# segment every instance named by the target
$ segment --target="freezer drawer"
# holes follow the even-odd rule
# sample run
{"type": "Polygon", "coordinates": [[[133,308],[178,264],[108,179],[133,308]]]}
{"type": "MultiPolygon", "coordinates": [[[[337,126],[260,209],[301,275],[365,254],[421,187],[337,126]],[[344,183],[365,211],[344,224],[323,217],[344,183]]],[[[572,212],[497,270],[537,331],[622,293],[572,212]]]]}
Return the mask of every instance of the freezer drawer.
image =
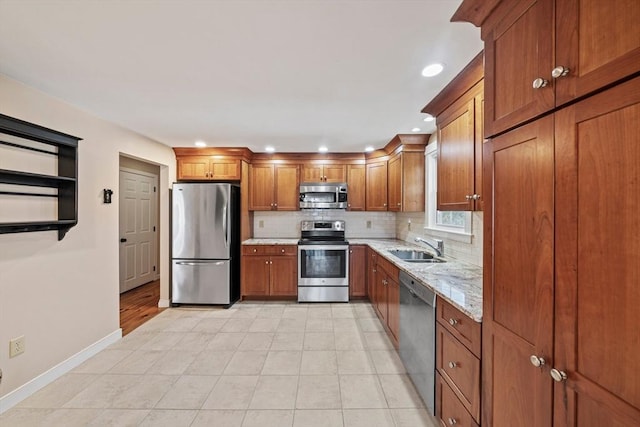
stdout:
{"type": "Polygon", "coordinates": [[[231,285],[230,281],[231,273],[230,269],[231,265],[229,260],[172,260],[172,303],[177,304],[231,304],[231,285]]]}

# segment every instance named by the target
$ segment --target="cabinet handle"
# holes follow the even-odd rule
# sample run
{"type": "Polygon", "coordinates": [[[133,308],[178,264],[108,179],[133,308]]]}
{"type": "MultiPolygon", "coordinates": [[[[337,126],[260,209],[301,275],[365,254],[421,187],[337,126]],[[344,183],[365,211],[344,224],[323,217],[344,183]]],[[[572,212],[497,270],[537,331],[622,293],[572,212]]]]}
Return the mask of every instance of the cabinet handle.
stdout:
{"type": "Polygon", "coordinates": [[[566,67],[559,65],[561,66],[557,66],[552,70],[551,74],[554,79],[558,79],[557,78],[566,76],[570,71],[570,69],[566,67]]]}
{"type": "Polygon", "coordinates": [[[532,85],[534,89],[540,89],[547,86],[549,82],[545,79],[538,77],[540,78],[537,78],[533,81],[532,85]]]}
{"type": "Polygon", "coordinates": [[[453,369],[457,367],[458,366],[456,362],[450,361],[448,364],[449,368],[453,369]]]}
{"type": "Polygon", "coordinates": [[[537,355],[531,355],[530,357],[530,361],[533,366],[538,367],[544,366],[546,362],[544,358],[536,356],[537,355]]]}
{"type": "Polygon", "coordinates": [[[450,325],[455,327],[458,323],[458,320],[453,318],[450,318],[448,322],[449,322],[450,325]]]}
{"type": "Polygon", "coordinates": [[[560,371],[554,368],[550,370],[550,374],[554,381],[558,382],[562,382],[566,380],[567,379],[567,375],[564,371],[560,371]]]}
{"type": "Polygon", "coordinates": [[[448,421],[449,425],[453,425],[457,424],[457,420],[454,418],[448,418],[448,421]]]}

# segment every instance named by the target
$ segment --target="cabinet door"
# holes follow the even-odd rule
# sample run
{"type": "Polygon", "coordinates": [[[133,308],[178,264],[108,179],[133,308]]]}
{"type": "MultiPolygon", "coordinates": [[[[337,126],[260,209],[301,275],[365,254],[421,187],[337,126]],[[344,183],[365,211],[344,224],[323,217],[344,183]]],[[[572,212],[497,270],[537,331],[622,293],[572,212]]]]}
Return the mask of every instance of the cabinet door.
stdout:
{"type": "Polygon", "coordinates": [[[346,165],[336,165],[326,164],[323,168],[323,172],[324,182],[335,183],[341,183],[346,182],[346,165]]]}
{"type": "Polygon", "coordinates": [[[376,298],[376,302],[375,307],[383,323],[388,323],[388,318],[387,291],[387,286],[388,280],[386,272],[383,270],[379,269],[376,275],[377,281],[375,285],[376,298]]]}
{"type": "Polygon", "coordinates": [[[269,294],[269,272],[270,270],[269,257],[261,256],[242,256],[242,284],[241,288],[243,296],[265,296],[269,294]]]}
{"type": "Polygon", "coordinates": [[[400,297],[400,289],[396,274],[395,278],[390,276],[388,277],[387,292],[387,311],[388,315],[387,322],[389,329],[395,338],[396,344],[399,337],[399,319],[400,297]]]}
{"type": "Polygon", "coordinates": [[[636,78],[556,113],[556,163],[557,167],[556,200],[556,287],[555,358],[551,367],[566,372],[568,380],[555,384],[555,426],[637,426],[640,418],[640,365],[637,361],[640,350],[639,330],[640,320],[640,287],[637,282],[640,277],[640,229],[639,224],[640,200],[637,196],[640,171],[640,79],[636,78]]]}
{"type": "Polygon", "coordinates": [[[297,256],[271,256],[270,287],[270,295],[279,296],[297,296],[297,256]]]}
{"type": "Polygon", "coordinates": [[[377,272],[377,255],[375,251],[370,248],[367,248],[367,288],[367,294],[373,306],[375,307],[377,300],[376,290],[377,272]]]}
{"type": "Polygon", "coordinates": [[[299,171],[300,169],[298,165],[275,165],[275,209],[291,211],[299,209],[299,171]]]}
{"type": "Polygon", "coordinates": [[[274,177],[274,166],[269,164],[265,165],[251,165],[249,170],[250,186],[250,195],[249,210],[253,210],[266,211],[274,209],[274,186],[275,182],[274,177]]]}
{"type": "Polygon", "coordinates": [[[388,211],[402,211],[402,159],[401,154],[398,154],[389,159],[388,164],[388,211]]]}
{"type": "Polygon", "coordinates": [[[387,211],[387,161],[378,161],[380,162],[371,163],[366,165],[366,211],[387,211]]]}
{"type": "Polygon", "coordinates": [[[488,211],[485,203],[485,221],[489,221],[489,235],[486,241],[483,280],[483,344],[482,348],[483,372],[483,425],[497,427],[517,426],[548,427],[552,421],[552,379],[546,371],[532,365],[530,357],[535,356],[550,360],[553,354],[554,242],[554,161],[553,116],[548,116],[496,138],[490,143],[491,150],[485,159],[491,166],[486,168],[488,182],[493,183],[491,200],[488,211]]]}
{"type": "Polygon", "coordinates": [[[404,152],[401,154],[402,160],[401,172],[402,176],[401,183],[401,211],[406,212],[423,212],[425,208],[425,156],[423,151],[419,152],[404,152]]]}
{"type": "Polygon", "coordinates": [[[225,159],[215,159],[211,161],[210,168],[210,176],[212,179],[223,180],[240,180],[241,176],[241,160],[225,159]]]}
{"type": "Polygon", "coordinates": [[[638,72],[640,59],[640,2],[633,0],[598,1],[592,0],[556,0],[556,60],[552,67],[562,66],[569,69],[567,75],[554,80],[556,100],[556,105],[560,105],[638,72]]]}
{"type": "Polygon", "coordinates": [[[323,166],[316,164],[304,164],[302,167],[302,182],[308,182],[315,183],[323,181],[323,166]]]}
{"type": "Polygon", "coordinates": [[[210,161],[208,156],[186,156],[177,158],[177,180],[200,180],[209,179],[209,165],[210,161]]]}
{"type": "Polygon", "coordinates": [[[347,165],[347,172],[348,198],[348,210],[353,211],[365,211],[365,191],[366,187],[365,174],[366,176],[365,164],[361,165],[347,165]]]}
{"type": "Polygon", "coordinates": [[[473,98],[460,106],[455,107],[439,118],[438,128],[437,185],[437,209],[443,211],[468,211],[473,209],[473,201],[470,197],[474,194],[475,148],[475,101],[473,98]]]}
{"type": "Polygon", "coordinates": [[[482,37],[485,41],[486,108],[485,117],[485,132],[488,137],[508,129],[553,108],[554,104],[553,85],[549,83],[545,86],[535,90],[533,83],[535,79],[540,78],[549,81],[553,62],[553,22],[554,0],[531,0],[519,2],[514,8],[513,2],[503,2],[493,14],[504,16],[482,37]]]}
{"type": "Polygon", "coordinates": [[[366,265],[365,246],[359,245],[351,245],[349,253],[349,294],[353,297],[362,297],[366,296],[366,265]]]}

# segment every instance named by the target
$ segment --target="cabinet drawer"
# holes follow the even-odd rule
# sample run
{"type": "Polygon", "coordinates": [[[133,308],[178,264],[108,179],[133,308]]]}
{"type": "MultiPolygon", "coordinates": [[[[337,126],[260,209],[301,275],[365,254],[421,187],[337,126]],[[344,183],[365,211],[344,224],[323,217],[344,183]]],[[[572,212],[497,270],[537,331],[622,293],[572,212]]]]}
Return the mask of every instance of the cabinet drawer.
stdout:
{"type": "Polygon", "coordinates": [[[481,347],[481,324],[472,320],[471,318],[464,314],[447,302],[439,297],[436,305],[437,309],[436,319],[441,324],[471,351],[475,356],[480,357],[481,347]]]}
{"type": "Polygon", "coordinates": [[[289,255],[287,256],[297,255],[297,246],[293,245],[270,245],[266,246],[267,254],[272,255],[289,255]]]}
{"type": "Polygon", "coordinates": [[[266,251],[267,245],[243,245],[242,248],[242,255],[264,255],[269,253],[266,251]]]}
{"type": "Polygon", "coordinates": [[[439,419],[442,426],[471,427],[478,427],[478,424],[474,421],[472,416],[469,414],[448,385],[442,379],[438,373],[436,373],[436,414],[439,419]]]}
{"type": "Polygon", "coordinates": [[[479,420],[480,410],[480,361],[450,333],[441,325],[437,323],[436,330],[436,368],[441,375],[442,379],[449,383],[451,387],[458,396],[467,411],[471,413],[475,420],[479,420]]]}
{"type": "Polygon", "coordinates": [[[377,268],[382,269],[392,278],[397,281],[399,280],[399,269],[389,261],[380,255],[377,259],[377,268]]]}

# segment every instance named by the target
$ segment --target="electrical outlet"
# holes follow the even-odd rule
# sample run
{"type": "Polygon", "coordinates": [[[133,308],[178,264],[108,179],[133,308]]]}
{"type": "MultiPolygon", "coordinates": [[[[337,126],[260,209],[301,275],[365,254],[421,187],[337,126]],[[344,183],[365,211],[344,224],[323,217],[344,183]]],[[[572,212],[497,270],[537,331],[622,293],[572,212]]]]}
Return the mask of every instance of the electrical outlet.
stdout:
{"type": "Polygon", "coordinates": [[[366,227],[367,229],[371,229],[372,224],[371,220],[367,220],[366,223],[366,227]]]}
{"type": "Polygon", "coordinates": [[[25,352],[25,339],[24,335],[10,340],[10,346],[9,357],[12,358],[17,356],[25,352]]]}
{"type": "Polygon", "coordinates": [[[259,220],[259,222],[258,227],[260,228],[264,228],[264,220],[259,220]]]}

